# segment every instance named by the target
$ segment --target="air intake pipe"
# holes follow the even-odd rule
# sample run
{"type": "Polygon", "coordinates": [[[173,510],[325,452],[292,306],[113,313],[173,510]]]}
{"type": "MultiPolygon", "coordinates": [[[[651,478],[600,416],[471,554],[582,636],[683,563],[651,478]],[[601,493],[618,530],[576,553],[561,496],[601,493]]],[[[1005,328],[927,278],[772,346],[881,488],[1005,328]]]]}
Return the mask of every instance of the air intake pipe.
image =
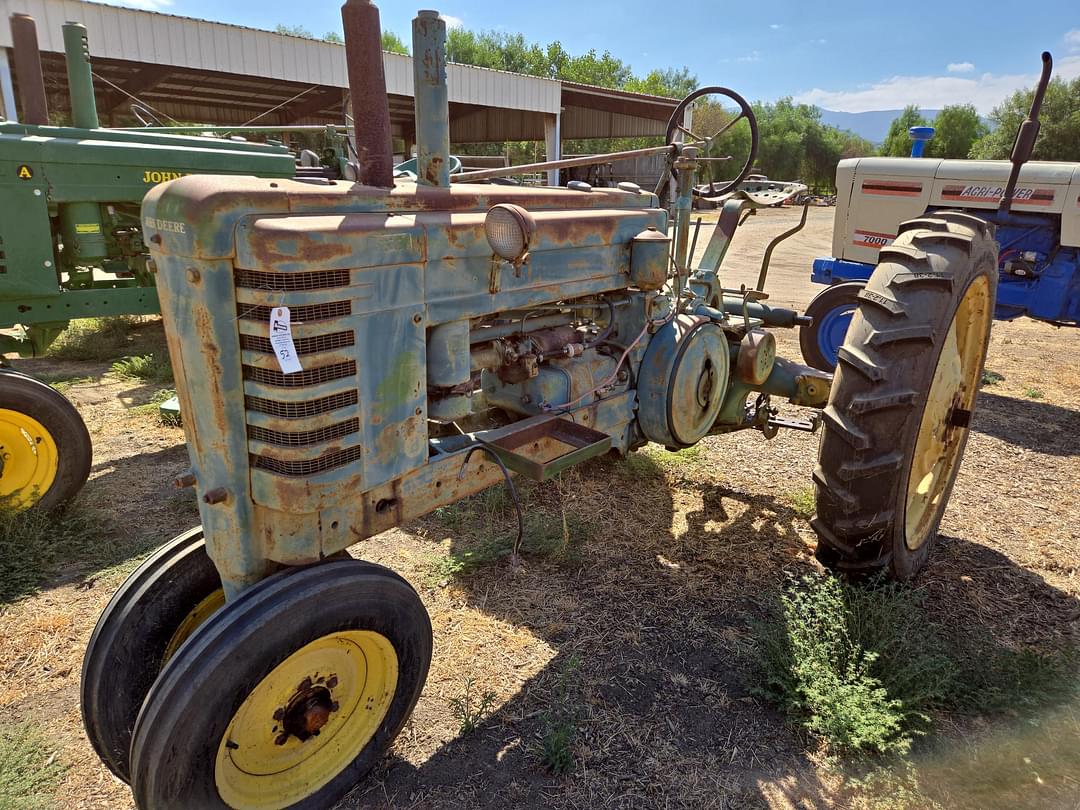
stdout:
{"type": "MultiPolygon", "coordinates": [[[[10,19],[15,67],[19,82],[20,97],[24,123],[35,125],[49,125],[47,99],[34,18],[28,14],[12,14],[10,19]]],[[[11,110],[13,120],[15,111],[11,110]]]]}
{"type": "Polygon", "coordinates": [[[362,184],[385,188],[393,187],[393,158],[389,111],[384,72],[379,11],[370,0],[346,0],[342,8],[348,78],[352,105],[355,140],[360,166],[358,179],[362,184]]]}
{"type": "Polygon", "coordinates": [[[66,22],[63,26],[63,34],[73,126],[85,129],[97,129],[99,125],[92,75],[87,32],[83,24],[75,22],[66,22]]]}
{"type": "Polygon", "coordinates": [[[449,118],[446,67],[446,23],[435,10],[420,10],[412,23],[416,146],[417,152],[417,182],[422,185],[445,187],[450,186],[449,167],[449,118]]]}

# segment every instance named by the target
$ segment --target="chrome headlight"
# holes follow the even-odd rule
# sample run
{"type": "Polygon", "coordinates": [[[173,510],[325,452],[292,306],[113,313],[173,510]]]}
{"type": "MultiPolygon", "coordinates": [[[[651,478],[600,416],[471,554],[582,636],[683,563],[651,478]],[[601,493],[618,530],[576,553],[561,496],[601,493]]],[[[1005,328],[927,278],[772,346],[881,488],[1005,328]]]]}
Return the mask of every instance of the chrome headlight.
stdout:
{"type": "Polygon", "coordinates": [[[535,222],[529,212],[517,205],[502,202],[490,208],[486,216],[484,225],[486,238],[494,253],[507,261],[517,264],[523,261],[529,250],[530,244],[535,228],[535,222]]]}

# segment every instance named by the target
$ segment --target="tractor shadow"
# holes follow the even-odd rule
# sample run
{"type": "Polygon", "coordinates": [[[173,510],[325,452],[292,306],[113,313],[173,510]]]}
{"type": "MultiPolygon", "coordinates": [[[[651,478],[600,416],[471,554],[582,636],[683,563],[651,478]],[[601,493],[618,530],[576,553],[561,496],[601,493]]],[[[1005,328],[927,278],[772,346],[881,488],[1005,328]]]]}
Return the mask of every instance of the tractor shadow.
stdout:
{"type": "Polygon", "coordinates": [[[1080,456],[1080,412],[1069,408],[1033,399],[1024,399],[990,393],[985,388],[979,392],[973,427],[976,431],[991,436],[1009,444],[1020,446],[1039,453],[1058,456],[1080,456]]]}
{"type": "Polygon", "coordinates": [[[189,464],[185,445],[179,444],[153,451],[97,460],[91,469],[91,477],[75,502],[62,511],[38,519],[28,516],[0,521],[0,548],[4,552],[0,560],[0,605],[47,590],[74,584],[81,590],[91,589],[103,571],[132,569],[139,558],[200,521],[193,490],[177,491],[171,483],[189,464]]]}
{"type": "MultiPolygon", "coordinates": [[[[490,556],[450,577],[454,596],[482,615],[530,632],[552,655],[469,735],[447,726],[447,700],[460,694],[464,677],[476,675],[478,693],[509,664],[505,655],[483,673],[484,649],[457,641],[436,652],[452,675],[424,694],[393,755],[338,808],[757,807],[838,807],[837,778],[821,774],[812,742],[754,693],[754,623],[764,616],[787,575],[817,570],[811,534],[802,516],[782,498],[673,475],[648,457],[636,456],[629,461],[599,460],[586,465],[552,497],[551,487],[525,492],[527,514],[552,514],[560,505],[592,526],[582,546],[569,556],[526,552],[524,568],[513,574],[505,556],[490,556]],[[560,776],[551,771],[561,752],[569,758],[569,772],[560,776]],[[558,732],[570,727],[573,741],[562,743],[558,732]]],[[[935,614],[947,617],[957,632],[984,633],[996,647],[1076,641],[1080,603],[998,552],[960,538],[945,538],[931,567],[920,581],[935,614]]],[[[449,533],[437,513],[416,529],[421,536],[450,539],[452,556],[466,562],[485,542],[485,524],[453,522],[449,533]]],[[[973,749],[964,748],[930,788],[948,797],[979,775],[973,749]]],[[[448,625],[435,605],[436,627],[448,625]]],[[[957,800],[946,806],[981,806],[957,800]]]]}

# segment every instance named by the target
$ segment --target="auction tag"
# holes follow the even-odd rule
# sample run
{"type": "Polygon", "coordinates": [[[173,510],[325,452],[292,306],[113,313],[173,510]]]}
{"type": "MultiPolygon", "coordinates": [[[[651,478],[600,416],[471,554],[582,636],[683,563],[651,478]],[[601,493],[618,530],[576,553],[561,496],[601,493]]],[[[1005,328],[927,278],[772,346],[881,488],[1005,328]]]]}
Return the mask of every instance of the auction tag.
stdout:
{"type": "Polygon", "coordinates": [[[269,326],[269,336],[270,342],[282,372],[286,374],[301,372],[302,368],[297,355],[291,331],[290,312],[288,307],[276,307],[271,310],[269,326]]]}

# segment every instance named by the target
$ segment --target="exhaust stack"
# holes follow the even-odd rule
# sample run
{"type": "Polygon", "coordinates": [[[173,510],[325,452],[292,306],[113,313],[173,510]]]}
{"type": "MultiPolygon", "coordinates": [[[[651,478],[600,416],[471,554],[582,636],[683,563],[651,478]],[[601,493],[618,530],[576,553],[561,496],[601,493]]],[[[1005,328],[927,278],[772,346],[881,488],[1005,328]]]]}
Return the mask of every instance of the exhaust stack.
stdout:
{"type": "Polygon", "coordinates": [[[96,100],[93,84],[87,32],[84,25],[76,22],[66,22],[63,26],[63,34],[73,126],[85,129],[95,129],[100,126],[96,107],[96,100]]]}
{"type": "Polygon", "coordinates": [[[24,123],[35,125],[49,125],[47,99],[34,18],[27,14],[18,13],[11,15],[10,19],[15,67],[17,72],[24,123]]]}
{"type": "Polygon", "coordinates": [[[347,0],[342,7],[342,14],[355,139],[360,166],[358,181],[362,184],[385,188],[393,187],[393,159],[388,100],[385,81],[381,43],[381,29],[378,8],[369,0],[347,0]]]}
{"type": "Polygon", "coordinates": [[[415,124],[417,157],[417,182],[422,185],[449,187],[449,119],[446,68],[446,24],[437,11],[420,10],[412,23],[413,48],[415,124]]]}

